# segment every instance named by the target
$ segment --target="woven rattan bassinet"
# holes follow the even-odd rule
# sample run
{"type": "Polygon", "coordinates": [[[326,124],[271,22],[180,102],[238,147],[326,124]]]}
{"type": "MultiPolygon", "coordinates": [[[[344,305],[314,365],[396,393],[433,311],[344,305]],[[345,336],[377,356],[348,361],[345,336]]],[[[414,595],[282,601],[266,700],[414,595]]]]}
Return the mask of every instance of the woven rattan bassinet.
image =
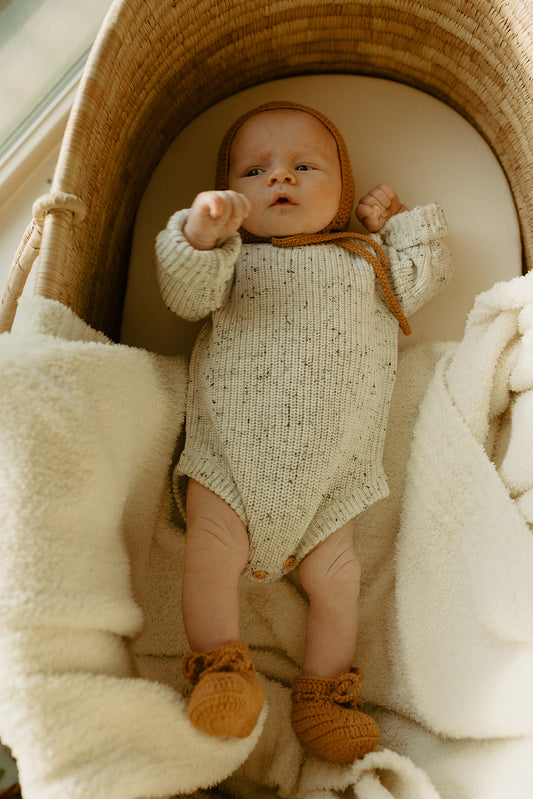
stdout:
{"type": "Polygon", "coordinates": [[[446,102],[473,124],[491,146],[507,175],[520,220],[525,270],[533,265],[533,25],[530,0],[345,0],[336,3],[325,0],[115,0],[110,8],[87,63],[62,144],[51,194],[34,208],[33,234],[30,228],[15,258],[3,303],[3,328],[9,329],[27,270],[42,232],[35,293],[64,302],[92,326],[117,339],[126,284],[132,228],[139,200],[156,164],[179,131],[204,109],[240,90],[271,79],[312,73],[349,73],[384,77],[414,86],[446,102]]]}

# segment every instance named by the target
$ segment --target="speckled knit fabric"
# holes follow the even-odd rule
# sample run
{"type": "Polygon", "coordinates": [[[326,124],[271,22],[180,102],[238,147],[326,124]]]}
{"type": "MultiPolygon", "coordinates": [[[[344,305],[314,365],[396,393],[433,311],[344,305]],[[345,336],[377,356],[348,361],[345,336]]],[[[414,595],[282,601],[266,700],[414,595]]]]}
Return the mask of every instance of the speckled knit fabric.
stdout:
{"type": "MultiPolygon", "coordinates": [[[[333,244],[300,246],[283,250],[270,244],[242,245],[238,234],[232,235],[220,249],[198,252],[188,244],[182,232],[187,210],[174,214],[156,242],[156,267],[162,295],[169,308],[185,319],[207,318],[192,353],[186,417],[186,443],[175,474],[188,474],[228,502],[248,527],[251,551],[246,572],[257,579],[277,579],[295,565],[316,545],[350,519],[389,492],[382,464],[382,453],[397,362],[398,323],[385,302],[370,263],[333,244]]],[[[434,204],[392,217],[375,239],[383,245],[388,258],[391,284],[404,313],[410,315],[447,283],[452,271],[450,255],[441,238],[446,231],[442,210],[434,204]]]]}

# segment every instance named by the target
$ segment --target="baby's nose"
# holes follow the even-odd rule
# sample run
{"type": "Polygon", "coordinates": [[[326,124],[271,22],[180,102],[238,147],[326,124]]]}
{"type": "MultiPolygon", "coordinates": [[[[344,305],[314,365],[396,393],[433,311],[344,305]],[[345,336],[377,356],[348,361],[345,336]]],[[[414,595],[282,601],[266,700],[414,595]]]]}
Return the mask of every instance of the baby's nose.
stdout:
{"type": "Polygon", "coordinates": [[[273,169],[270,174],[269,181],[270,185],[274,185],[276,183],[287,183],[291,184],[295,182],[295,177],[293,171],[288,167],[282,166],[278,166],[273,169]]]}

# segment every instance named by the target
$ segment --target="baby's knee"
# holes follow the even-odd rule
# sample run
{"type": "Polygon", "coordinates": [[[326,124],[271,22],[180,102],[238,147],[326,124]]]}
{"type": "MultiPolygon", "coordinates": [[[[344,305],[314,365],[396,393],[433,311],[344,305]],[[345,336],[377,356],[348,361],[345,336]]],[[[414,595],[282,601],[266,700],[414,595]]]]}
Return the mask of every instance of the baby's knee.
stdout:
{"type": "Polygon", "coordinates": [[[193,548],[205,554],[211,553],[213,557],[219,558],[223,561],[229,560],[238,562],[247,560],[249,548],[248,534],[238,526],[232,527],[222,523],[219,519],[203,515],[197,515],[187,526],[187,543],[193,548]]]}
{"type": "Polygon", "coordinates": [[[235,570],[239,573],[245,568],[249,552],[249,539],[247,530],[243,522],[229,506],[219,498],[214,499],[207,494],[201,498],[208,501],[198,502],[190,492],[188,497],[186,543],[186,561],[202,561],[204,565],[215,564],[219,568],[235,570]]]}
{"type": "Polygon", "coordinates": [[[352,540],[347,540],[339,546],[324,546],[326,542],[320,545],[305,557],[300,565],[299,574],[302,586],[309,596],[348,593],[355,598],[359,593],[361,577],[361,566],[352,540]]]}

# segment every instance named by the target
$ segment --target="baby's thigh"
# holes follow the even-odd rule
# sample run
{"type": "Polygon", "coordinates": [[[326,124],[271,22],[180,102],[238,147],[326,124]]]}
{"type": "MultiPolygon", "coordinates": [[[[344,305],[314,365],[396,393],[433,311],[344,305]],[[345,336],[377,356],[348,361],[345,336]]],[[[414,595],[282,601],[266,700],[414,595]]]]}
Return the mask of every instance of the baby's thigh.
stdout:
{"type": "Polygon", "coordinates": [[[354,543],[354,522],[351,520],[328,537],[309,553],[302,561],[299,567],[299,575],[302,586],[309,595],[319,592],[327,592],[340,589],[344,583],[351,590],[360,583],[361,569],[354,543]]]}
{"type": "Polygon", "coordinates": [[[241,572],[246,564],[249,551],[249,539],[246,527],[238,515],[223,499],[206,487],[194,480],[189,479],[187,495],[186,557],[193,558],[197,556],[211,560],[219,565],[234,565],[241,572]]]}

